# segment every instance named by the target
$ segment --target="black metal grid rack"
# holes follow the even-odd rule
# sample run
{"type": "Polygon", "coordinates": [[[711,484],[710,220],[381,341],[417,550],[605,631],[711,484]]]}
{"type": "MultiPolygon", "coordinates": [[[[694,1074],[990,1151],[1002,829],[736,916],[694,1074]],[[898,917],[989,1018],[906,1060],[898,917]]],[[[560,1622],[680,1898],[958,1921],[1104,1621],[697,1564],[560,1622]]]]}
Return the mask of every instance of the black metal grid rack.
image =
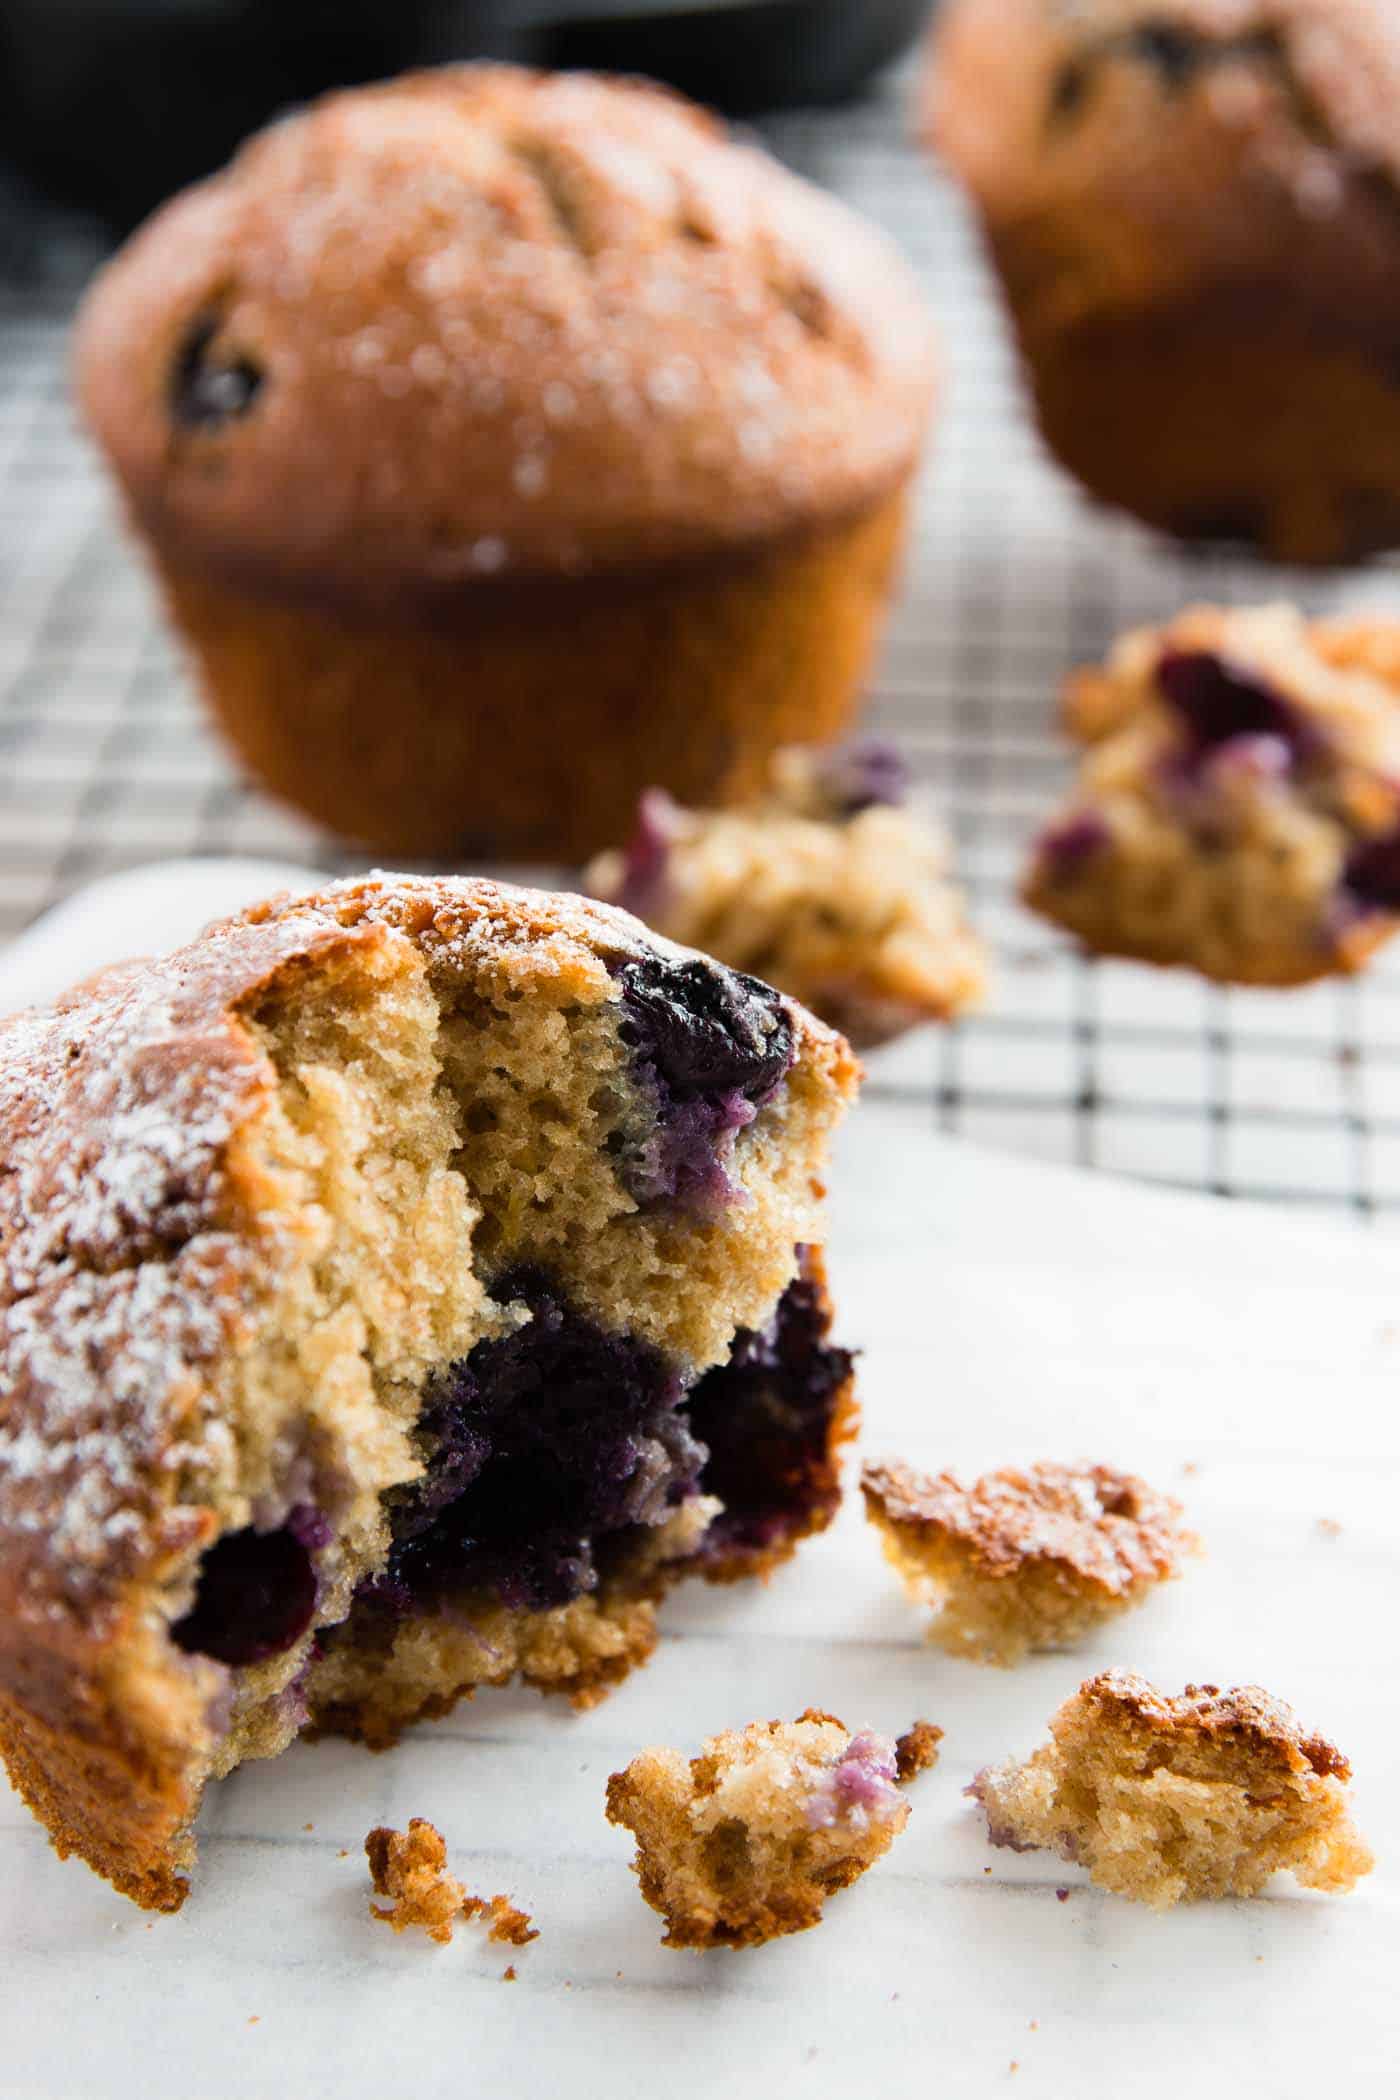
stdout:
{"type": "MultiPolygon", "coordinates": [[[[988,1014],[952,1032],[917,1035],[874,1060],[871,1086],[927,1104],[942,1127],[988,1142],[1151,1180],[1400,1221],[1400,953],[1382,954],[1364,978],[1281,995],[1217,990],[1186,976],[1087,961],[1016,906],[1014,878],[1029,830],[1065,781],[1068,757],[1053,727],[1054,694],[1065,667],[1098,654],[1120,627],[1167,617],[1190,599],[1295,596],[1317,611],[1396,601],[1400,573],[1393,565],[1321,583],[1222,558],[1203,564],[1086,505],[1042,456],[1029,425],[997,298],[960,199],[908,142],[898,88],[858,110],[786,118],[768,128],[777,151],[889,228],[917,264],[941,317],[949,355],[948,392],[901,605],[885,653],[872,718],[901,741],[953,830],[961,872],[997,961],[988,1014]]],[[[66,297],[0,293],[0,939],[87,879],[143,860],[188,853],[255,852],[340,871],[358,864],[242,781],[209,733],[91,454],[73,427],[65,386],[66,297]]]]}

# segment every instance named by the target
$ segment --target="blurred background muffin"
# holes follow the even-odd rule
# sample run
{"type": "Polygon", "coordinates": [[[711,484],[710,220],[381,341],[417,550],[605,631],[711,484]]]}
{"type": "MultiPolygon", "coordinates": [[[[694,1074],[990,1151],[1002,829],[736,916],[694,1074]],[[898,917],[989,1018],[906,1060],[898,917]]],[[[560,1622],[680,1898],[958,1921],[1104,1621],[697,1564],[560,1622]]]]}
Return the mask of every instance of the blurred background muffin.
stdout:
{"type": "Polygon", "coordinates": [[[1012,312],[1046,440],[1092,493],[1184,538],[1245,541],[1282,560],[1328,564],[1400,545],[1400,11],[1391,0],[950,0],[941,20],[925,98],[926,129],[976,201],[1012,312]]]}
{"type": "Polygon", "coordinates": [[[851,714],[891,586],[909,483],[931,407],[934,367],[931,331],[912,279],[880,234],[673,95],[640,84],[488,66],[447,69],[332,98],[262,134],[220,175],[168,205],[99,277],[78,325],[78,388],[226,734],[265,784],[336,832],[401,856],[490,849],[558,858],[617,836],[643,787],[659,783],[690,802],[719,802],[753,793],[776,746],[833,737],[851,714]]]}

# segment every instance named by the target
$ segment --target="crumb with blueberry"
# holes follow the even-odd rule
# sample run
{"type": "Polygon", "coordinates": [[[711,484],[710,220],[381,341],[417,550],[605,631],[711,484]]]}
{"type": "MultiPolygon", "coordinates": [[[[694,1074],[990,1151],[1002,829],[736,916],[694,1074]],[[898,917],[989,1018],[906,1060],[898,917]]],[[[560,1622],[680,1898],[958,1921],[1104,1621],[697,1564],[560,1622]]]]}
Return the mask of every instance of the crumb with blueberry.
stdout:
{"type": "Polygon", "coordinates": [[[752,1947],[818,1924],[828,1896],[853,1882],[883,1855],[909,1819],[902,1786],[935,1761],[941,1730],[922,1720],[896,1742],[865,1729],[853,1733],[831,1714],[809,1709],[794,1723],[758,1723],[711,1737],[693,1760],[672,1748],[647,1749],[607,1783],[607,1818],[636,1835],[635,1867],[644,1899],[667,1922],[663,1945],[678,1948],[752,1947]]]}
{"type": "Polygon", "coordinates": [[[1359,969],[1400,923],[1400,625],[1378,621],[1310,624],[1288,605],[1246,610],[1195,607],[1163,630],[1140,630],[1121,639],[1104,668],[1080,672],[1067,688],[1066,724],[1084,747],[1078,783],[1035,846],[1022,888],[1028,904],[1096,952],[1191,968],[1223,983],[1288,986],[1359,969]]]}
{"type": "Polygon", "coordinates": [[[1190,1686],[1176,1698],[1126,1671],[1108,1671],[1088,1681],[1051,1717],[1051,1739],[1023,1763],[1013,1760],[980,1774],[968,1791],[985,1812],[991,1843],[1020,1851],[1046,1849],[1083,1866],[1097,1885],[1163,1910],[1185,1900],[1257,1896],[1278,1870],[1289,1870],[1304,1887],[1333,1892],[1348,1891],[1375,1863],[1352,1821],[1346,1789],[1351,1766],[1332,1743],[1303,1729],[1289,1707],[1257,1687],[1190,1686]]]}

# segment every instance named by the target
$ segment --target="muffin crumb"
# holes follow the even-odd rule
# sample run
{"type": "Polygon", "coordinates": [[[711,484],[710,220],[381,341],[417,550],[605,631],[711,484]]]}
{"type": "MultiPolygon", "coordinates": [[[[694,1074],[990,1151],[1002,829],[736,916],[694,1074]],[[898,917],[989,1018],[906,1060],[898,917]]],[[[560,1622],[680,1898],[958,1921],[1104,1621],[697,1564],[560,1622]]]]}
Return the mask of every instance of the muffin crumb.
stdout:
{"type": "Polygon", "coordinates": [[[521,1947],[540,1937],[538,1929],[533,1928],[530,1914],[514,1906],[508,1895],[498,1894],[489,1899],[467,1895],[461,1905],[464,1918],[486,1917],[491,1921],[488,1938],[493,1942],[521,1947]]]}
{"type": "Polygon", "coordinates": [[[1162,1910],[1184,1900],[1257,1895],[1277,1870],[1288,1869],[1305,1887],[1344,1892],[1373,1867],[1373,1855],[1352,1824],[1346,1791],[1349,1763],[1328,1740],[1304,1731],[1291,1709],[1258,1687],[1188,1686],[1180,1697],[1168,1696],[1132,1672],[1108,1671],[1088,1681],[1051,1717],[1051,1740],[1021,1764],[1013,1760],[980,1774],[967,1791],[983,1806],[991,1843],[1021,1851],[1047,1849],[1084,1866],[1095,1884],[1162,1910]]]}
{"type": "Polygon", "coordinates": [[[944,1730],[925,1720],[917,1720],[906,1733],[898,1737],[895,1744],[896,1780],[898,1784],[905,1784],[936,1763],[944,1730]]]}
{"type": "Polygon", "coordinates": [[[388,1906],[370,1905],[372,1916],[391,1925],[396,1933],[418,1926],[439,1943],[449,1943],[453,1936],[453,1920],[467,1912],[468,1898],[464,1884],[446,1871],[446,1844],[432,1822],[414,1816],[406,1833],[383,1825],[368,1832],[365,1847],[375,1894],[391,1898],[388,1906]]]}
{"type": "Polygon", "coordinates": [[[540,1936],[528,1913],[516,1907],[505,1893],[486,1898],[469,1893],[461,1881],[446,1871],[446,1843],[431,1821],[414,1817],[406,1833],[382,1826],[367,1834],[365,1846],[375,1893],[393,1899],[387,1907],[370,1904],[373,1916],[391,1924],[397,1933],[417,1925],[442,1944],[452,1941],[454,1920],[490,1919],[489,1941],[522,1947],[540,1936]]]}
{"type": "Polygon", "coordinates": [[[912,1598],[936,1605],[928,1637],[950,1653],[985,1663],[1011,1667],[1033,1652],[1070,1648],[1105,1620],[1139,1603],[1156,1584],[1178,1575],[1183,1558],[1199,1545],[1182,1523],[1182,1507],[1135,1476],[1088,1462],[1073,1466],[1049,1463],[991,1473],[967,1488],[950,1472],[926,1476],[901,1463],[866,1464],[860,1479],[868,1516],[912,1598]]]}
{"type": "Polygon", "coordinates": [[[638,1844],[633,1864],[644,1898],[667,1922],[663,1945],[698,1949],[751,1947],[818,1924],[828,1895],[856,1880],[887,1848],[909,1818],[899,1782],[933,1761],[940,1731],[921,1721],[903,1739],[906,1770],[901,1774],[897,1745],[867,1729],[853,1734],[834,1716],[809,1708],[794,1724],[773,1721],[715,1735],[690,1761],[670,1747],[646,1750],[607,1782],[607,1819],[634,1832],[638,1844]]]}

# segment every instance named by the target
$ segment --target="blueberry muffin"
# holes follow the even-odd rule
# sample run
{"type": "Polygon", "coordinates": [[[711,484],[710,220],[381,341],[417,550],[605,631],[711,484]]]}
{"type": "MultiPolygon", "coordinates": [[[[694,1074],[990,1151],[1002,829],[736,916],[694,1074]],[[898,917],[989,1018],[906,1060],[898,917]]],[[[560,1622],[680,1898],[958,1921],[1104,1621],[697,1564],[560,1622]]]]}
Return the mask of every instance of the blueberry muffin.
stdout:
{"type": "Polygon", "coordinates": [[[620,837],[640,792],[653,782],[694,803],[752,792],[776,745],[834,736],[851,713],[889,591],[934,381],[930,329],[911,275],[878,233],[671,93],[640,83],[485,66],[445,69],[330,98],[264,132],[221,173],[161,210],[99,278],[77,328],[78,391],[219,721],[252,772],[323,825],[402,856],[488,848],[564,860],[620,837]]]}
{"type": "Polygon", "coordinates": [[[808,1709],[795,1723],[757,1723],[710,1738],[694,1760],[669,1747],[644,1751],[607,1784],[607,1819],[634,1832],[638,1842],[634,1865],[645,1901],[667,1921],[663,1944],[677,1949],[747,1948],[818,1924],[828,1895],[851,1884],[883,1855],[908,1821],[910,1811],[900,1787],[935,1760],[941,1731],[922,1721],[896,1743],[867,1729],[854,1734],[833,1715],[808,1709]]]}
{"type": "Polygon", "coordinates": [[[659,930],[773,982],[839,1029],[859,1048],[875,1047],[926,1021],[951,1019],[981,1001],[987,976],[983,950],[967,923],[963,899],[949,876],[947,843],[909,806],[902,762],[892,746],[868,740],[821,750],[797,746],[775,754],[761,798],[747,807],[713,811],[684,810],[659,788],[643,796],[627,847],[599,856],[584,874],[587,889],[634,912],[659,930]]]}
{"type": "Polygon", "coordinates": [[[1099,952],[1188,966],[1222,982],[1286,986],[1359,969],[1400,923],[1400,624],[1307,622],[1289,606],[1241,611],[1196,607],[1164,630],[1142,630],[1121,639],[1104,669],[1079,673],[1070,683],[1065,707],[1069,726],[1085,745],[1077,786],[1034,846],[1022,891],[1029,905],[1099,952]]]}
{"type": "Polygon", "coordinates": [[[1086,1682],[1051,1718],[1051,1740],[1027,1759],[983,1772],[968,1791],[985,1809],[991,1843],[1020,1851],[1046,1848],[1085,1867],[1095,1884],[1162,1910],[1185,1900],[1256,1896],[1278,1870],[1289,1870],[1304,1887],[1348,1891],[1375,1863],[1352,1821],[1346,1789],[1351,1767],[1331,1742],[1304,1730],[1288,1706],[1253,1685],[1222,1692],[1213,1685],[1191,1686],[1173,1698],[1132,1673],[1115,1669],[1086,1682]]]}
{"type": "Polygon", "coordinates": [[[1400,544],[1400,18],[1390,0],[952,0],[944,11],[926,98],[928,132],[973,196],[1007,295],[1047,443],[1093,495],[1186,539],[1244,541],[1281,560],[1337,563],[1400,544]]]}
{"type": "Polygon", "coordinates": [[[830,1344],[819,1245],[827,1141],[855,1078],[846,1045],[788,1001],[600,906],[477,882],[376,878],[274,903],[217,926],[166,960],[119,967],[0,1030],[0,1746],[15,1782],[54,1836],[146,1907],[179,1906],[202,1787],[246,1758],[276,1754],[307,1724],[383,1743],[480,1686],[516,1679],[590,1703],[650,1652],[657,1595],[683,1573],[721,1580],[767,1569],[831,1516],[839,1494],[834,1451],[851,1424],[850,1356],[830,1344]]]}
{"type": "Polygon", "coordinates": [[[1032,1653],[1071,1649],[1106,1622],[1141,1603],[1159,1583],[1174,1578],[1198,1543],[1183,1523],[1181,1506],[1137,1477],[1103,1465],[1046,1463],[988,1474],[968,1487],[949,1472],[929,1476],[897,1462],[864,1465],[860,1479],[867,1514],[911,1598],[935,1606],[928,1637],[947,1652],[974,1661],[1012,1667],[1032,1653]]]}

